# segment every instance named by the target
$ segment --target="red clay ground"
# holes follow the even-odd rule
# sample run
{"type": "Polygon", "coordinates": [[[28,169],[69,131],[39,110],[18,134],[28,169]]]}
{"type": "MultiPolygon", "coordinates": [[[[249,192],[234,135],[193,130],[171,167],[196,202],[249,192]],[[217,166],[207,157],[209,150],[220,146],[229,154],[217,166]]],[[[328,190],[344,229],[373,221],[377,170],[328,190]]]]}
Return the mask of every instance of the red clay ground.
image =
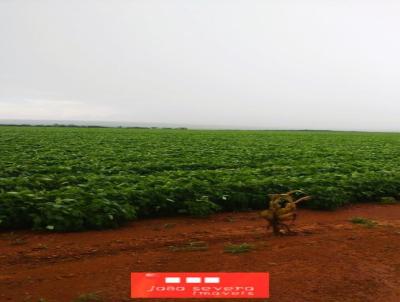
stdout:
{"type": "Polygon", "coordinates": [[[52,234],[33,232],[4,232],[0,234],[0,301],[24,301],[37,302],[41,297],[50,302],[74,301],[79,295],[96,292],[105,301],[129,301],[129,285],[130,271],[269,271],[271,276],[271,301],[288,302],[371,301],[400,302],[400,205],[358,205],[333,212],[320,212],[300,210],[296,228],[297,236],[272,237],[266,230],[264,221],[259,218],[257,212],[220,214],[207,219],[175,218],[144,220],[132,223],[121,229],[80,233],[52,234]],[[245,243],[254,245],[253,251],[236,255],[224,253],[224,246],[230,243],[245,243]],[[367,217],[377,221],[378,225],[371,228],[350,223],[349,219],[355,216],[367,217]],[[178,250],[193,241],[203,241],[208,245],[208,249],[201,251],[178,250]]]}

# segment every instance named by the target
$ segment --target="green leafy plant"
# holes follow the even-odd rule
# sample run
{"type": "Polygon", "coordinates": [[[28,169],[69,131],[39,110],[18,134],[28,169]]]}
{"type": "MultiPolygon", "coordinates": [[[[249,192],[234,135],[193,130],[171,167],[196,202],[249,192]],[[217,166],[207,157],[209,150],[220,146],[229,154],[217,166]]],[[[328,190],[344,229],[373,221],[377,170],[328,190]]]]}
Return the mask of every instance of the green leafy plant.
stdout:
{"type": "Polygon", "coordinates": [[[241,243],[243,244],[230,244],[225,246],[224,248],[224,252],[234,254],[250,252],[253,248],[253,246],[249,244],[245,243],[241,243]]]}
{"type": "Polygon", "coordinates": [[[71,302],[99,302],[103,301],[103,300],[98,293],[85,293],[87,294],[82,294],[78,297],[71,302]]]}
{"type": "Polygon", "coordinates": [[[393,204],[397,204],[399,202],[393,197],[382,197],[380,200],[380,204],[385,204],[389,205],[393,204]]]}
{"type": "Polygon", "coordinates": [[[203,251],[208,250],[208,245],[206,242],[202,241],[197,241],[195,242],[190,242],[187,244],[186,244],[179,246],[169,246],[169,248],[170,250],[175,252],[178,251],[203,251]]]}
{"type": "Polygon", "coordinates": [[[127,204],[120,204],[106,200],[93,199],[93,200],[84,202],[75,200],[57,200],[53,203],[49,202],[43,204],[38,213],[33,215],[33,225],[35,229],[46,229],[52,231],[76,231],[86,229],[96,229],[116,227],[124,222],[135,218],[135,209],[131,206],[127,204]]]}
{"type": "Polygon", "coordinates": [[[187,213],[189,214],[198,217],[207,217],[220,209],[220,208],[221,207],[214,203],[209,200],[208,196],[201,196],[203,197],[197,199],[194,201],[188,201],[184,202],[185,207],[186,205],[187,213]]]}
{"type": "Polygon", "coordinates": [[[351,222],[355,224],[359,224],[369,228],[371,228],[377,225],[377,222],[374,221],[370,219],[362,217],[354,217],[350,219],[350,223],[351,222]]]}

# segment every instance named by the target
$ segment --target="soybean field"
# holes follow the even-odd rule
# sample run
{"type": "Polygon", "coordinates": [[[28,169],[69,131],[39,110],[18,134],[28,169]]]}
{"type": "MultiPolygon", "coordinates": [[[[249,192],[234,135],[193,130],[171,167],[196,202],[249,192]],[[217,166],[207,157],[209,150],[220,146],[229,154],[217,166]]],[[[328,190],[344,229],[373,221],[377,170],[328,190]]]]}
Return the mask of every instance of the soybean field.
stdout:
{"type": "Polygon", "coordinates": [[[268,194],[300,189],[314,198],[303,205],[315,209],[333,209],[350,203],[375,201],[383,197],[399,198],[400,186],[400,134],[394,133],[333,132],[329,131],[261,131],[95,128],[51,127],[27,127],[1,126],[0,131],[0,229],[28,228],[55,231],[74,231],[115,227],[127,221],[147,217],[177,215],[206,216],[216,211],[242,211],[267,208],[268,194]]]}

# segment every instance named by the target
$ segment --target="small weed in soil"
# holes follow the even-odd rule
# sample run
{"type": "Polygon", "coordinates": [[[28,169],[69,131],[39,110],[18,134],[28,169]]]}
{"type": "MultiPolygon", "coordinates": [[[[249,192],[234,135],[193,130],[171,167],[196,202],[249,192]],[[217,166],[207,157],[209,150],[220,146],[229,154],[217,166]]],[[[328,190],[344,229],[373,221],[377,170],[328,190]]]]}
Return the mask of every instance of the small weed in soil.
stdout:
{"type": "Polygon", "coordinates": [[[208,246],[206,242],[202,241],[198,241],[194,242],[189,242],[189,243],[182,246],[169,246],[169,249],[172,251],[201,251],[208,250],[208,246]]]}
{"type": "Polygon", "coordinates": [[[362,217],[354,217],[350,219],[350,223],[351,222],[355,224],[359,224],[365,226],[369,228],[375,227],[377,223],[374,221],[370,219],[362,217]]]}
{"type": "Polygon", "coordinates": [[[83,294],[81,295],[77,298],[72,301],[73,302],[100,302],[104,300],[97,294],[99,293],[86,293],[88,294],[83,294]]]}
{"type": "Polygon", "coordinates": [[[234,254],[243,253],[251,251],[253,248],[254,247],[246,243],[242,243],[244,244],[230,244],[225,246],[224,248],[224,252],[234,254]]]}

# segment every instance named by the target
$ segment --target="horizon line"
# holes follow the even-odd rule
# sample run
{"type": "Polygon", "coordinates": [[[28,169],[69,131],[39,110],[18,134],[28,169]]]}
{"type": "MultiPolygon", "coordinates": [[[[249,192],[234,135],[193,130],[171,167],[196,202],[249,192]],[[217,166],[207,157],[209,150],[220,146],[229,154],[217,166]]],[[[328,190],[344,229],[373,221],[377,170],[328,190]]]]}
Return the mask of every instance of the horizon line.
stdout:
{"type": "Polygon", "coordinates": [[[393,130],[353,129],[332,129],[328,128],[324,129],[304,128],[283,128],[244,126],[221,125],[194,124],[159,122],[142,122],[120,121],[83,120],[73,120],[29,119],[8,119],[0,118],[0,126],[40,126],[83,127],[87,126],[109,128],[156,128],[160,129],[165,128],[170,128],[174,129],[183,128],[190,130],[226,130],[249,131],[315,131],[338,132],[357,132],[380,133],[399,133],[400,130],[393,130]]]}

